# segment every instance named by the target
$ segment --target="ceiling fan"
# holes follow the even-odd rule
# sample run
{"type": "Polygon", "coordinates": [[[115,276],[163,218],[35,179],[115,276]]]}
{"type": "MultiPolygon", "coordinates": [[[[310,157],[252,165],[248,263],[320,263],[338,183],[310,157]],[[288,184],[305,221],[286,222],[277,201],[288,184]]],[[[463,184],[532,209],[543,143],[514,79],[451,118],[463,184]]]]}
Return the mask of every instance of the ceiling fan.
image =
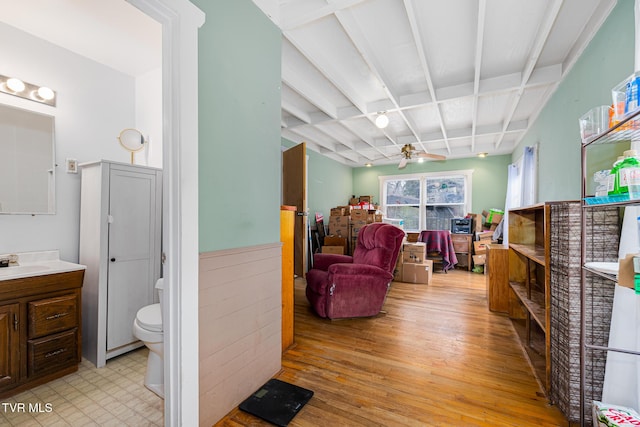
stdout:
{"type": "Polygon", "coordinates": [[[426,152],[418,152],[415,147],[411,144],[406,144],[401,148],[401,153],[402,157],[398,166],[398,169],[402,169],[405,168],[409,160],[413,158],[428,158],[436,160],[446,160],[446,156],[442,155],[434,154],[426,152]]]}

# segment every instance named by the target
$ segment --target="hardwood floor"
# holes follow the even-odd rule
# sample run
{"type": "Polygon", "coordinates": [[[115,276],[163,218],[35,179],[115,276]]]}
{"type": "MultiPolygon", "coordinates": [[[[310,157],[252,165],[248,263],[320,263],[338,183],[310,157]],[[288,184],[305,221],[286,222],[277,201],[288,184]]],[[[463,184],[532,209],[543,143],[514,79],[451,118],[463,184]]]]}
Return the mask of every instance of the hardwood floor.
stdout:
{"type": "MultiPolygon", "coordinates": [[[[283,369],[277,378],[315,391],[314,397],[291,422],[291,426],[566,426],[567,422],[557,408],[549,405],[532,373],[508,318],[488,311],[485,293],[485,279],[483,275],[455,269],[447,274],[434,273],[432,285],[418,285],[394,282],[387,298],[383,313],[375,317],[332,321],[319,318],[312,313],[304,294],[304,279],[295,280],[295,346],[283,356],[283,369]]],[[[236,409],[215,425],[220,426],[265,426],[270,425],[236,409]]]]}

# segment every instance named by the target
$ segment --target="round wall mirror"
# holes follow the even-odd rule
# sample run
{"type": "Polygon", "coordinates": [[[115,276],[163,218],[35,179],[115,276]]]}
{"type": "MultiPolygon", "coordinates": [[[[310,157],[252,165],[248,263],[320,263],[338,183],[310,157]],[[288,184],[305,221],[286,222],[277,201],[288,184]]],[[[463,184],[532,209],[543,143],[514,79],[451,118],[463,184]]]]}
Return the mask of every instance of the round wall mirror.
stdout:
{"type": "Polygon", "coordinates": [[[134,164],[134,153],[139,151],[143,149],[146,141],[141,131],[133,128],[128,128],[121,131],[118,139],[122,147],[131,153],[131,164],[134,164]]]}

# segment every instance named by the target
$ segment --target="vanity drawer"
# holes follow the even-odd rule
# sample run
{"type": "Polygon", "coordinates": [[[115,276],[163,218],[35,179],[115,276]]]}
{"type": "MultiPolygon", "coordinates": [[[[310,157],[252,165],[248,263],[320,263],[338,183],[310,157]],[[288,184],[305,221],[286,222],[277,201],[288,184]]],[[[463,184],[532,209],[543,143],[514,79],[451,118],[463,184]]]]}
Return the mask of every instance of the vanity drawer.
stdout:
{"type": "Polygon", "coordinates": [[[28,302],[28,338],[31,339],[66,330],[78,326],[78,302],[75,294],[72,294],[63,296],[28,302]]]}
{"type": "Polygon", "coordinates": [[[28,352],[28,375],[30,376],[55,371],[61,368],[79,363],[77,347],[77,328],[57,334],[33,340],[29,340],[27,344],[28,352]]]}

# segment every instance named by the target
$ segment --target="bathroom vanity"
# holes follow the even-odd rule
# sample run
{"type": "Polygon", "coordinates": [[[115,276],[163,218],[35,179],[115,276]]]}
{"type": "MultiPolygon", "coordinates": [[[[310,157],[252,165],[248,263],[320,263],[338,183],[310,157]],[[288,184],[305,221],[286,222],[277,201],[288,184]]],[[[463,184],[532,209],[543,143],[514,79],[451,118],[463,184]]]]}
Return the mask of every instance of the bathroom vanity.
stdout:
{"type": "Polygon", "coordinates": [[[22,256],[26,261],[20,261],[18,266],[0,268],[0,397],[7,396],[76,371],[81,360],[81,292],[85,267],[81,265],[58,260],[57,251],[42,252],[38,258],[31,258],[31,254],[22,256]]]}

